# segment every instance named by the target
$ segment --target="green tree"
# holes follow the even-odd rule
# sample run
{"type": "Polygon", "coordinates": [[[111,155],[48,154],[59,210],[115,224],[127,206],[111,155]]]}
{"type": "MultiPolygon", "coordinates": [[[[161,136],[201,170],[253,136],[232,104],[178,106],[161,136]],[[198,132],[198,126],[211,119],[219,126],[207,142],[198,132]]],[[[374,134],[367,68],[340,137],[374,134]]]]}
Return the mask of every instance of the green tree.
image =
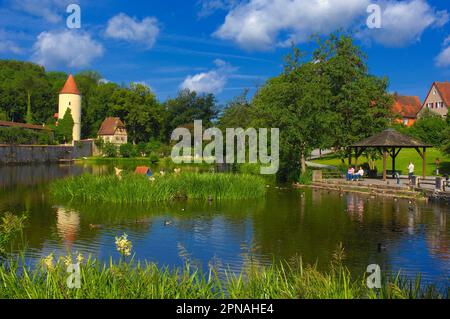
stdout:
{"type": "Polygon", "coordinates": [[[413,126],[408,129],[408,133],[412,136],[417,138],[436,147],[441,147],[445,142],[447,136],[445,134],[448,127],[447,121],[440,116],[431,112],[427,108],[421,115],[419,119],[415,122],[413,126]]]}
{"type": "Polygon", "coordinates": [[[109,142],[106,142],[103,147],[102,150],[103,153],[106,157],[113,158],[117,157],[117,147],[113,144],[109,142]]]}
{"type": "Polygon", "coordinates": [[[173,99],[168,99],[165,104],[165,107],[167,114],[165,121],[165,136],[166,140],[170,139],[170,135],[174,129],[182,125],[190,124],[197,120],[203,120],[203,127],[209,127],[218,114],[216,104],[215,98],[213,94],[204,94],[198,95],[195,91],[191,91],[186,89],[179,92],[178,96],[173,99]]]}
{"type": "Polygon", "coordinates": [[[390,122],[392,116],[391,112],[392,98],[387,92],[388,82],[387,78],[378,78],[369,74],[366,62],[367,58],[355,44],[350,36],[335,33],[323,41],[318,40],[318,47],[313,54],[313,61],[321,66],[318,76],[327,77],[331,87],[331,99],[329,103],[334,114],[334,122],[332,126],[332,135],[331,145],[341,152],[343,159],[349,152],[348,146],[364,138],[372,135],[386,128],[390,122]]]}
{"type": "Polygon", "coordinates": [[[136,147],[132,144],[128,143],[126,144],[124,144],[120,145],[119,150],[120,155],[125,158],[137,157],[138,156],[138,152],[136,147]]]}
{"type": "Polygon", "coordinates": [[[72,115],[70,108],[68,108],[65,113],[64,117],[60,120],[59,119],[58,124],[55,128],[55,139],[61,143],[69,143],[72,141],[73,137],[73,129],[74,123],[72,115]]]}
{"type": "Polygon", "coordinates": [[[254,109],[254,125],[261,127],[280,128],[280,145],[281,171],[283,178],[294,172],[298,172],[299,162],[302,173],[306,173],[306,158],[310,151],[321,144],[321,140],[327,133],[332,119],[330,109],[331,92],[328,77],[320,76],[322,65],[311,61],[301,63],[302,55],[298,49],[294,48],[292,54],[288,55],[284,73],[277,77],[270,79],[266,85],[257,93],[253,101],[254,109]]]}
{"type": "Polygon", "coordinates": [[[240,95],[233,99],[226,107],[219,118],[219,126],[223,131],[227,128],[247,128],[251,124],[252,118],[251,105],[247,98],[248,90],[246,90],[240,95]]]}

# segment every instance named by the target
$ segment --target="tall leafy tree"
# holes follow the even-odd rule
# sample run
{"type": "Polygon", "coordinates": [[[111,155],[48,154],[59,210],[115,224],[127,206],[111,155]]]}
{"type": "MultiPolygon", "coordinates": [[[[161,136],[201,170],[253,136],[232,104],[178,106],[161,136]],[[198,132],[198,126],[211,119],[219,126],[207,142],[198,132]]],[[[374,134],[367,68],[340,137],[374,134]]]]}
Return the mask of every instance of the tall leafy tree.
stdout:
{"type": "Polygon", "coordinates": [[[367,58],[355,44],[350,36],[337,33],[333,33],[325,40],[318,40],[318,47],[313,54],[313,61],[322,66],[320,76],[327,77],[331,87],[331,96],[330,105],[334,114],[334,119],[331,145],[341,152],[344,158],[349,152],[348,146],[361,139],[377,133],[387,127],[392,116],[391,112],[392,98],[387,92],[388,82],[387,78],[379,78],[368,74],[367,58]]]}
{"type": "Polygon", "coordinates": [[[58,124],[55,128],[55,138],[61,143],[69,143],[72,141],[73,137],[73,129],[74,123],[72,115],[70,108],[68,108],[64,116],[61,120],[59,120],[58,124]]]}
{"type": "Polygon", "coordinates": [[[433,146],[440,147],[445,143],[445,139],[449,137],[445,134],[448,127],[447,121],[440,116],[435,114],[428,110],[425,110],[411,128],[409,128],[407,133],[423,141],[433,145],[433,146]]]}
{"type": "Polygon", "coordinates": [[[176,98],[167,100],[164,106],[167,113],[165,132],[166,139],[169,139],[172,131],[179,126],[192,123],[196,120],[202,120],[204,128],[211,125],[218,114],[216,104],[215,98],[213,94],[198,94],[194,91],[186,90],[181,90],[176,98]]]}
{"type": "Polygon", "coordinates": [[[234,98],[225,108],[219,118],[219,126],[223,131],[227,128],[247,128],[251,124],[252,118],[251,105],[247,98],[248,90],[245,90],[242,94],[234,98]]]}
{"type": "Polygon", "coordinates": [[[328,132],[332,118],[330,111],[330,103],[331,95],[330,84],[327,77],[320,76],[322,66],[314,61],[302,61],[302,53],[294,47],[293,53],[288,56],[284,72],[280,76],[270,79],[266,85],[257,93],[253,101],[254,107],[254,124],[260,127],[279,128],[280,132],[281,172],[284,177],[293,172],[298,172],[299,162],[302,173],[306,172],[306,158],[312,149],[320,146],[322,137],[328,132]]]}

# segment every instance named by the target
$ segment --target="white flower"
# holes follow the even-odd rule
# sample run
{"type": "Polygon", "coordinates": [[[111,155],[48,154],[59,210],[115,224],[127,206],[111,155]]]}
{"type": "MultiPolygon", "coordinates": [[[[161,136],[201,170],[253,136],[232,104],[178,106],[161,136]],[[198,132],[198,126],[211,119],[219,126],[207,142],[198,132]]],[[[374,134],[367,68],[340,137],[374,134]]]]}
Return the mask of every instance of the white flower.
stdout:
{"type": "Polygon", "coordinates": [[[114,238],[117,240],[115,242],[117,249],[121,255],[125,256],[127,257],[131,255],[132,245],[132,243],[129,239],[128,241],[128,236],[127,234],[123,234],[122,236],[114,238]]]}

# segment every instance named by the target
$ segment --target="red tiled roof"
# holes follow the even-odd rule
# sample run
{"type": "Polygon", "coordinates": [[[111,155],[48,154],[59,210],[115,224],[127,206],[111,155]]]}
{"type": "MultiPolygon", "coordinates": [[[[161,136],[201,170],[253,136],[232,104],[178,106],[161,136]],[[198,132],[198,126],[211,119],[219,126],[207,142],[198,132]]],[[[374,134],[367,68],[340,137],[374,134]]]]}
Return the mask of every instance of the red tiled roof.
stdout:
{"type": "Polygon", "coordinates": [[[75,94],[80,95],[80,93],[77,87],[74,77],[70,74],[63,88],[60,92],[60,94],[75,94]]]}
{"type": "Polygon", "coordinates": [[[149,167],[142,166],[138,166],[137,168],[136,166],[135,172],[136,174],[143,175],[147,175],[150,169],[149,167]]]}
{"type": "Polygon", "coordinates": [[[400,115],[400,116],[408,118],[416,118],[422,106],[420,99],[418,96],[405,96],[395,95],[394,98],[394,103],[392,109],[393,112],[400,115]]]}
{"type": "Polygon", "coordinates": [[[39,125],[35,125],[23,123],[14,122],[0,121],[0,127],[17,127],[29,129],[38,130],[51,130],[51,129],[45,126],[39,125]]]}
{"type": "Polygon", "coordinates": [[[450,82],[436,82],[434,83],[438,90],[440,95],[442,98],[447,107],[449,107],[450,105],[450,82]]]}
{"type": "Polygon", "coordinates": [[[103,122],[99,130],[98,135],[114,135],[117,128],[121,127],[124,128],[125,126],[119,117],[107,117],[103,122]]]}

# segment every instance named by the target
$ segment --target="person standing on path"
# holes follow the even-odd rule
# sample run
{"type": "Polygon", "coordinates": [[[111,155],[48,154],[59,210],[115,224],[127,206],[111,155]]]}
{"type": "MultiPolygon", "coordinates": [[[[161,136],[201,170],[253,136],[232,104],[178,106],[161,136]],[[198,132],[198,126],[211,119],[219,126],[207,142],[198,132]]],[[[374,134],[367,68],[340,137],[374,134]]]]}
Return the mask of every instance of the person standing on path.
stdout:
{"type": "Polygon", "coordinates": [[[412,181],[412,177],[413,179],[415,167],[412,161],[410,161],[410,163],[408,167],[408,178],[411,183],[412,181]]]}
{"type": "Polygon", "coordinates": [[[440,159],[438,158],[437,157],[435,162],[436,168],[436,176],[439,176],[439,173],[440,159]]]}

